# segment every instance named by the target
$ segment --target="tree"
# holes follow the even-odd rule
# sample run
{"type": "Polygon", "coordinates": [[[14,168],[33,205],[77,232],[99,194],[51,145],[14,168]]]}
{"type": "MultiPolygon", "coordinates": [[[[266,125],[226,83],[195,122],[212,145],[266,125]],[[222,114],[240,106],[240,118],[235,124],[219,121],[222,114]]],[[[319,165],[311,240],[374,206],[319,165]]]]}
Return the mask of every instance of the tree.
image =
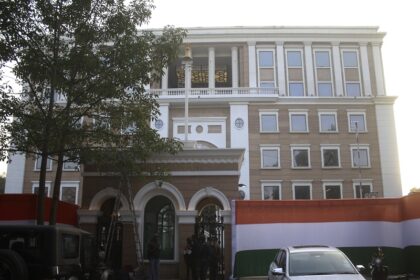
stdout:
{"type": "MultiPolygon", "coordinates": [[[[144,160],[154,152],[176,152],[180,147],[176,141],[160,138],[156,131],[150,128],[150,120],[158,117],[158,104],[155,96],[145,92],[144,86],[162,75],[162,69],[176,57],[185,32],[181,29],[166,27],[161,34],[157,35],[150,31],[138,29],[151,17],[152,2],[148,0],[109,0],[105,1],[97,0],[22,0],[2,2],[0,18],[1,33],[0,38],[0,55],[2,66],[11,63],[14,74],[21,85],[21,93],[8,86],[1,87],[0,120],[12,116],[15,120],[4,125],[5,132],[0,139],[1,151],[4,157],[6,152],[23,152],[41,159],[39,182],[37,224],[43,224],[44,214],[46,168],[49,157],[56,160],[58,166],[55,179],[53,195],[54,206],[59,196],[62,167],[65,160],[85,162],[103,160],[103,154],[125,153],[132,162],[144,160]]],[[[50,223],[55,223],[55,208],[50,223]]]]}

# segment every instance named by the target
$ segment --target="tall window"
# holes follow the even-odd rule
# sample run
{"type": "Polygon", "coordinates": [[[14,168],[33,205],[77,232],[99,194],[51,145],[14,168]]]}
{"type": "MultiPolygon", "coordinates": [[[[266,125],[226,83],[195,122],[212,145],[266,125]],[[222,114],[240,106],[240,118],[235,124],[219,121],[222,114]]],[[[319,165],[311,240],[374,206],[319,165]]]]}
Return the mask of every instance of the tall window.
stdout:
{"type": "Polygon", "coordinates": [[[320,132],[323,133],[334,133],[338,132],[337,121],[337,113],[335,112],[320,112],[319,115],[319,122],[320,132]]]}
{"type": "Polygon", "coordinates": [[[302,50],[296,50],[287,50],[286,53],[287,72],[288,86],[288,90],[289,96],[305,96],[304,77],[304,70],[302,56],[302,50]]]}
{"type": "Polygon", "coordinates": [[[329,145],[323,145],[321,146],[322,166],[324,168],[339,168],[341,167],[340,162],[340,151],[339,146],[329,145]]]}
{"type": "Polygon", "coordinates": [[[261,112],[260,110],[260,132],[267,133],[274,132],[278,132],[278,113],[276,112],[261,112]]]}
{"type": "Polygon", "coordinates": [[[146,206],[145,211],[144,238],[144,250],[147,254],[147,245],[155,233],[159,235],[159,241],[161,248],[161,253],[160,258],[163,260],[174,260],[175,240],[175,212],[174,207],[171,201],[167,198],[163,196],[156,196],[149,201],[146,206]]]}
{"type": "Polygon", "coordinates": [[[261,168],[266,169],[276,169],[280,168],[280,147],[270,147],[266,146],[268,147],[261,147],[261,168]]]}
{"type": "Polygon", "coordinates": [[[353,145],[351,146],[352,166],[354,168],[369,168],[370,166],[370,162],[369,147],[366,145],[353,145]]]}
{"type": "Polygon", "coordinates": [[[355,183],[353,184],[354,190],[354,197],[357,198],[366,198],[371,193],[372,189],[372,185],[368,183],[369,184],[363,183],[355,183]]]}
{"type": "Polygon", "coordinates": [[[355,133],[356,131],[359,132],[367,132],[366,121],[366,117],[364,112],[348,112],[348,120],[349,132],[355,133]]]}
{"type": "Polygon", "coordinates": [[[79,171],[79,164],[76,162],[70,161],[69,162],[68,157],[64,157],[63,170],[64,171],[79,171]]]}
{"type": "Polygon", "coordinates": [[[308,128],[308,119],[307,112],[290,112],[289,114],[289,118],[290,132],[297,133],[306,133],[309,131],[308,128]]]}
{"type": "Polygon", "coordinates": [[[310,149],[309,145],[297,145],[291,147],[292,167],[292,168],[301,169],[306,169],[311,167],[310,158],[310,149]]]}
{"type": "Polygon", "coordinates": [[[359,56],[357,50],[342,50],[342,61],[344,77],[345,89],[346,95],[354,97],[357,96],[361,96],[361,79],[359,63],[359,56]]]}
{"type": "MultiPolygon", "coordinates": [[[[33,182],[32,185],[32,193],[34,194],[38,194],[39,190],[39,183],[35,182],[33,182]]],[[[50,196],[51,182],[46,182],[45,185],[45,195],[49,197],[50,196]]]]}
{"type": "Polygon", "coordinates": [[[77,183],[62,183],[61,186],[60,196],[60,200],[63,201],[74,204],[78,204],[78,194],[79,184],[77,183]]]}
{"type": "MultiPolygon", "coordinates": [[[[41,164],[42,158],[41,156],[37,156],[35,162],[34,172],[35,171],[40,171],[41,169],[41,164]]],[[[52,159],[50,158],[47,159],[47,164],[46,169],[47,171],[51,171],[52,169],[52,159]]]]}
{"type": "Polygon", "coordinates": [[[337,183],[325,183],[323,184],[324,190],[324,195],[325,199],[341,199],[342,197],[342,185],[337,183]]]}
{"type": "Polygon", "coordinates": [[[280,189],[281,191],[281,187],[280,183],[263,183],[262,186],[262,190],[263,200],[277,200],[281,199],[281,194],[280,189]]]}
{"type": "Polygon", "coordinates": [[[294,199],[304,199],[309,200],[312,198],[311,189],[311,185],[306,183],[294,183],[293,186],[293,191],[294,199]]]}
{"type": "Polygon", "coordinates": [[[260,49],[262,50],[258,50],[258,68],[259,86],[262,88],[273,88],[276,86],[275,83],[275,61],[274,50],[266,49],[260,49]]]}
{"type": "Polygon", "coordinates": [[[317,92],[318,96],[328,97],[329,96],[333,96],[333,89],[331,59],[330,50],[314,50],[315,62],[315,68],[316,80],[317,92]]]}

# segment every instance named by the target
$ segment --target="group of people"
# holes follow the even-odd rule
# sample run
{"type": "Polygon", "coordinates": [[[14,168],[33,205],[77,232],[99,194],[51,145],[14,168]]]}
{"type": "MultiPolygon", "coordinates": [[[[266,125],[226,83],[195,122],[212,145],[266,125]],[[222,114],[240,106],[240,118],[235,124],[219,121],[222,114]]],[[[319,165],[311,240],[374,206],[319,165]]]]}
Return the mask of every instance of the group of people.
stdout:
{"type": "Polygon", "coordinates": [[[219,264],[221,263],[222,257],[221,250],[216,238],[212,237],[208,238],[208,240],[203,236],[198,237],[194,235],[190,238],[187,238],[186,245],[184,251],[184,259],[186,264],[187,270],[187,276],[186,280],[206,280],[208,274],[210,280],[216,280],[218,275],[219,269],[219,264]]]}

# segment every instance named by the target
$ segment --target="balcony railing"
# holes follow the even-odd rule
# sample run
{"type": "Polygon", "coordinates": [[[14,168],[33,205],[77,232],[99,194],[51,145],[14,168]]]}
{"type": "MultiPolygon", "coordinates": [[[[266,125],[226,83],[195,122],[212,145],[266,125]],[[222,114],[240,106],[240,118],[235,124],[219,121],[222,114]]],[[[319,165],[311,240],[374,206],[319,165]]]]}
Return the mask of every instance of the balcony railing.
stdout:
{"type": "MultiPolygon", "coordinates": [[[[228,96],[279,96],[279,88],[193,88],[188,91],[189,96],[211,97],[228,96]]],[[[185,96],[186,90],[185,88],[172,88],[170,89],[150,89],[149,92],[155,94],[161,97],[181,97],[185,96]]]]}

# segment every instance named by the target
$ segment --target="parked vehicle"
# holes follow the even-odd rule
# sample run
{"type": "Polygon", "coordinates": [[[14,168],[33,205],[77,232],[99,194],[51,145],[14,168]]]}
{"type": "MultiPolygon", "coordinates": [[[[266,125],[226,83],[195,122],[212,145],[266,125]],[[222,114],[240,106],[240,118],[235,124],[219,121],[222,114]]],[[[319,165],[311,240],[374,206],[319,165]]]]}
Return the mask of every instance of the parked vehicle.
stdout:
{"type": "Polygon", "coordinates": [[[288,279],[293,280],[301,279],[322,280],[331,279],[354,280],[360,280],[364,279],[359,270],[365,269],[361,266],[355,267],[343,252],[336,248],[325,246],[297,246],[280,249],[270,266],[268,273],[268,280],[288,279]]]}
{"type": "Polygon", "coordinates": [[[17,279],[21,280],[32,279],[88,279],[94,271],[95,267],[96,248],[93,236],[89,233],[73,226],[48,226],[26,225],[0,225],[0,279],[17,279]]]}

